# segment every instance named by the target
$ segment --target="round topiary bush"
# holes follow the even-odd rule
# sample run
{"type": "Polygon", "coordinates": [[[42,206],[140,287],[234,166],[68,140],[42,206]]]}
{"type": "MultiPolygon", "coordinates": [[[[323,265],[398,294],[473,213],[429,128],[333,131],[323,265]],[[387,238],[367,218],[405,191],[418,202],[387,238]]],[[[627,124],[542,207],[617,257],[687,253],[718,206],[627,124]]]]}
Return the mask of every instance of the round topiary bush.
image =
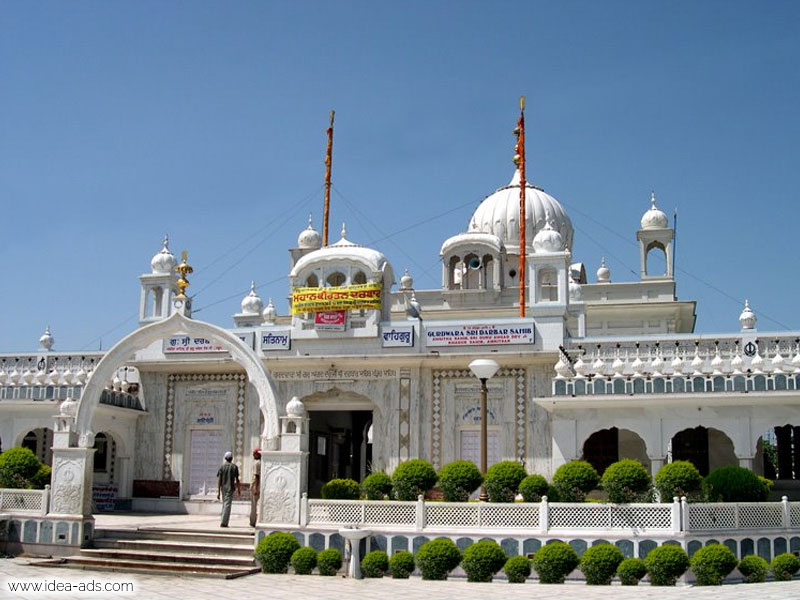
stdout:
{"type": "Polygon", "coordinates": [[[360,496],[360,488],[358,483],[351,479],[333,479],[323,485],[321,489],[321,495],[323,499],[359,500],[360,496]]]}
{"type": "Polygon", "coordinates": [[[0,454],[0,488],[12,488],[21,489],[28,488],[31,484],[30,480],[35,477],[42,464],[30,449],[19,447],[11,447],[0,454]]]}
{"type": "Polygon", "coordinates": [[[518,555],[508,559],[503,567],[503,570],[507,577],[509,583],[524,583],[531,573],[531,561],[526,556],[518,555]]]}
{"type": "Polygon", "coordinates": [[[754,502],[765,501],[769,494],[769,487],[763,483],[755,473],[743,467],[731,465],[714,470],[705,478],[704,485],[707,498],[709,502],[754,502]]]}
{"type": "Polygon", "coordinates": [[[442,491],[445,501],[452,502],[464,502],[468,500],[470,495],[480,486],[483,481],[483,477],[475,464],[470,461],[464,460],[448,463],[440,469],[437,487],[442,491]]]}
{"type": "Polygon", "coordinates": [[[785,553],[775,556],[772,561],[771,567],[775,580],[782,581],[792,580],[793,576],[800,568],[800,559],[791,553],[785,553]]]}
{"type": "Polygon", "coordinates": [[[317,564],[317,551],[313,548],[305,546],[298,549],[291,556],[290,563],[297,575],[310,575],[317,564]]]}
{"type": "Polygon", "coordinates": [[[607,492],[609,501],[615,503],[625,503],[649,501],[651,497],[651,479],[649,471],[639,461],[631,459],[623,459],[608,466],[604,472],[601,481],[603,489],[607,492]]]}
{"type": "Polygon", "coordinates": [[[393,494],[397,500],[411,501],[416,500],[419,495],[424,495],[429,489],[433,487],[437,480],[437,474],[429,462],[421,459],[412,459],[400,463],[394,471],[392,476],[393,494]]]}
{"type": "Polygon", "coordinates": [[[548,495],[548,490],[550,487],[547,481],[543,476],[536,474],[532,474],[525,477],[519,484],[519,490],[525,502],[541,502],[542,497],[548,495]]]}
{"type": "Polygon", "coordinates": [[[755,555],[747,555],[739,563],[738,568],[743,577],[745,583],[759,583],[765,581],[769,566],[766,560],[759,556],[755,555]]]}
{"type": "Polygon", "coordinates": [[[320,575],[325,576],[335,576],[342,567],[342,554],[337,548],[329,548],[319,553],[317,559],[317,565],[320,575]]]}
{"type": "Polygon", "coordinates": [[[415,566],[414,555],[410,552],[404,551],[400,551],[393,554],[389,560],[389,569],[393,579],[407,579],[414,570],[415,566]]]}
{"type": "Polygon", "coordinates": [[[498,502],[507,503],[514,502],[520,484],[527,474],[523,466],[514,461],[502,461],[491,466],[487,471],[485,478],[485,486],[490,502],[498,502]]]}
{"type": "Polygon", "coordinates": [[[44,489],[45,486],[51,484],[51,475],[52,471],[49,465],[41,463],[39,468],[35,475],[30,479],[30,483],[33,489],[44,489]]]}
{"type": "Polygon", "coordinates": [[[599,482],[600,478],[597,472],[592,465],[585,461],[574,460],[559,467],[554,474],[552,482],[558,493],[561,502],[583,502],[587,493],[594,489],[599,482]]]}
{"type": "Polygon", "coordinates": [[[617,569],[617,574],[619,577],[621,584],[627,586],[636,586],[639,582],[647,573],[647,569],[643,560],[636,558],[628,558],[621,562],[617,569]]]}
{"type": "Polygon", "coordinates": [[[374,550],[365,555],[361,562],[361,568],[366,578],[381,578],[389,571],[389,559],[387,553],[381,550],[374,550]]]}
{"type": "Polygon", "coordinates": [[[273,532],[261,539],[256,548],[255,557],[260,564],[263,573],[287,573],[289,562],[294,552],[300,548],[300,544],[294,536],[286,532],[273,532]]]}
{"type": "Polygon", "coordinates": [[[469,582],[491,582],[495,573],[497,573],[505,564],[507,560],[507,556],[500,546],[493,540],[482,540],[471,545],[464,550],[461,565],[466,573],[469,582]]]}
{"type": "Polygon", "coordinates": [[[436,538],[425,543],[420,547],[415,557],[416,566],[421,570],[423,580],[446,580],[449,572],[461,563],[461,553],[453,541],[447,538],[436,538]]]}
{"type": "Polygon", "coordinates": [[[369,500],[382,500],[390,494],[392,490],[392,479],[385,473],[381,472],[377,472],[371,474],[364,479],[361,485],[361,489],[364,497],[369,500]]]}
{"type": "Polygon", "coordinates": [[[660,468],[655,477],[655,486],[660,495],[662,502],[672,502],[674,497],[685,497],[690,500],[700,500],[702,495],[702,487],[703,479],[696,467],[690,461],[676,461],[664,465],[660,468]]]}
{"type": "Polygon", "coordinates": [[[720,544],[712,544],[699,549],[695,552],[690,561],[690,568],[697,580],[698,585],[721,585],[723,581],[732,570],[737,566],[738,562],[734,554],[727,546],[720,544]]]}
{"type": "Polygon", "coordinates": [[[580,568],[586,579],[587,585],[610,585],[612,580],[624,558],[623,554],[617,547],[610,544],[599,544],[587,549],[580,558],[580,568]]]}
{"type": "Polygon", "coordinates": [[[651,585],[656,586],[674,586],[678,578],[685,573],[689,566],[689,560],[687,554],[680,546],[672,545],[665,545],[655,548],[649,552],[644,561],[650,578],[651,585]]]}
{"type": "Polygon", "coordinates": [[[533,566],[539,577],[540,583],[563,583],[567,575],[573,571],[579,564],[579,559],[574,549],[564,542],[556,541],[547,544],[539,549],[534,555],[532,560],[533,566]]]}

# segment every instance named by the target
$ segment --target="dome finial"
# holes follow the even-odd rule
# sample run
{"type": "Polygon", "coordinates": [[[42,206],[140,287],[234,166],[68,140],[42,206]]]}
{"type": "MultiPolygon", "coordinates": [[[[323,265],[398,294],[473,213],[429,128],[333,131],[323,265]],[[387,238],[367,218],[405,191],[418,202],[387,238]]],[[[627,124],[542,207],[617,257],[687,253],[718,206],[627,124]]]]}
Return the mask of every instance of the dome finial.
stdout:
{"type": "Polygon", "coordinates": [[[174,255],[171,252],[169,248],[169,238],[166,233],[162,242],[162,248],[159,252],[155,254],[151,260],[151,265],[152,273],[163,274],[171,274],[176,263],[174,255]]]}
{"type": "Polygon", "coordinates": [[[668,227],[668,216],[656,206],[656,196],[654,190],[651,190],[650,202],[651,204],[650,208],[645,212],[641,219],[641,229],[663,229],[668,227]]]}
{"type": "Polygon", "coordinates": [[[598,283],[610,283],[610,269],[606,265],[605,257],[603,256],[601,260],[601,264],[596,273],[598,283]]]}
{"type": "Polygon", "coordinates": [[[345,222],[342,222],[341,234],[341,238],[344,239],[347,237],[346,224],[345,222]]]}
{"type": "Polygon", "coordinates": [[[309,212],[308,221],[308,229],[313,229],[313,225],[312,214],[313,213],[309,212]]]}
{"type": "Polygon", "coordinates": [[[298,237],[297,247],[300,249],[307,250],[318,249],[322,247],[322,238],[318,232],[313,227],[312,213],[309,213],[308,224],[306,228],[302,230],[298,237]]]}
{"type": "Polygon", "coordinates": [[[742,330],[754,330],[757,320],[757,318],[755,314],[749,306],[749,302],[746,298],[744,308],[739,317],[740,322],[742,330]]]}
{"type": "Polygon", "coordinates": [[[651,208],[656,208],[656,195],[654,191],[655,190],[651,190],[651,195],[650,199],[651,203],[651,208]]]}
{"type": "Polygon", "coordinates": [[[249,294],[244,297],[241,303],[242,314],[260,314],[263,307],[263,303],[260,297],[257,295],[255,281],[252,279],[249,294]]]}
{"type": "Polygon", "coordinates": [[[55,341],[50,331],[49,325],[47,325],[44,333],[39,339],[40,345],[43,350],[48,351],[53,347],[55,341]]]}

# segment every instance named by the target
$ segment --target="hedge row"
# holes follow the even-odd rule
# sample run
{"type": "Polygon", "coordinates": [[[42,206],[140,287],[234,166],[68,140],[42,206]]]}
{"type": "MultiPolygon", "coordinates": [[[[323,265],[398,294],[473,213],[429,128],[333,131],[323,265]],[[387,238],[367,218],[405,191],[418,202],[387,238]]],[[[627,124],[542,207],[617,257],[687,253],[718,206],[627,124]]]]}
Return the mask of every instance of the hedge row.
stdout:
{"type": "MultiPolygon", "coordinates": [[[[580,558],[571,546],[561,541],[553,541],[543,546],[529,559],[524,556],[508,557],[495,540],[485,539],[468,546],[462,553],[450,538],[437,538],[423,544],[415,555],[405,551],[396,553],[390,558],[384,550],[374,550],[362,558],[361,567],[366,578],[378,578],[389,574],[394,578],[408,578],[416,567],[424,580],[446,580],[450,572],[460,564],[470,582],[489,582],[502,569],[511,583],[524,583],[534,569],[541,583],[561,583],[577,568],[583,572],[587,585],[609,585],[616,575],[623,585],[636,585],[647,574],[652,586],[672,586],[690,569],[695,576],[698,585],[720,585],[737,565],[746,583],[763,582],[768,571],[772,571],[775,580],[790,580],[800,569],[800,559],[789,552],[776,556],[770,565],[763,559],[755,555],[745,556],[740,563],[726,545],[714,544],[701,548],[690,559],[679,545],[662,545],[651,550],[643,560],[636,558],[625,559],[617,547],[606,542],[588,548],[580,558]]],[[[334,576],[342,567],[342,555],[338,549],[330,548],[317,553],[312,547],[302,547],[293,535],[285,532],[273,532],[259,542],[255,555],[264,573],[286,573],[290,564],[298,575],[310,574],[316,566],[321,575],[334,576]]]]}

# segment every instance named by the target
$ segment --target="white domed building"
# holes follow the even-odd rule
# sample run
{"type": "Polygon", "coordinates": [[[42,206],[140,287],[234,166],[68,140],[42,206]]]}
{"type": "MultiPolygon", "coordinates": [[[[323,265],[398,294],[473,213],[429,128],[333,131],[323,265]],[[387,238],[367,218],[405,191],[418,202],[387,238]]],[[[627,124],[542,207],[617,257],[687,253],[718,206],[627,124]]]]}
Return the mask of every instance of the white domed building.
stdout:
{"type": "Polygon", "coordinates": [[[217,464],[226,449],[232,452],[246,482],[252,477],[251,450],[262,449],[262,530],[307,526],[310,499],[318,498],[322,485],[333,477],[362,480],[372,471],[392,472],[401,461],[422,457],[438,468],[456,460],[481,460],[480,383],[469,368],[474,359],[491,359],[497,367],[487,385],[486,447],[488,464],[511,459],[548,478],[565,462],[582,458],[601,470],[622,457],[640,460],[653,474],[668,461],[691,460],[704,475],[719,466],[739,464],[775,480],[777,493],[800,496],[800,412],[800,332],[758,332],[755,310],[747,303],[730,314],[731,332],[695,334],[695,302],[677,298],[673,259],[674,229],[652,193],[647,211],[630,216],[631,238],[638,240],[640,272],[629,280],[613,277],[604,256],[573,257],[574,226],[566,210],[552,195],[526,184],[524,272],[520,273],[519,171],[510,182],[485,198],[459,232],[455,231],[441,243],[441,286],[420,290],[407,270],[398,282],[387,254],[353,242],[343,226],[339,240],[326,246],[310,220],[290,247],[286,284],[268,290],[252,281],[249,292],[232,300],[233,328],[192,319],[190,298],[180,296],[178,265],[166,239],[140,279],[139,327],[109,351],[88,353],[56,350],[49,328],[39,351],[0,355],[0,440],[3,448],[25,444],[45,459],[61,449],[95,448],[94,482],[102,485],[112,508],[193,511],[215,497],[217,464]],[[261,300],[289,296],[288,311],[281,302],[261,300]],[[600,265],[591,281],[585,265],[600,265]],[[67,407],[60,414],[52,402],[67,407]]]}

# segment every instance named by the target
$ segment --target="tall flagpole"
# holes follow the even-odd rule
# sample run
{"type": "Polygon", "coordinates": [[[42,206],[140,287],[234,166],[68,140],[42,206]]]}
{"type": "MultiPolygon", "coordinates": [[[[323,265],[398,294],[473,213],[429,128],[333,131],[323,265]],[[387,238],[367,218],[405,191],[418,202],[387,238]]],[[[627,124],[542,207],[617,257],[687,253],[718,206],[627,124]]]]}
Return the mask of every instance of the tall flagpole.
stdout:
{"type": "Polygon", "coordinates": [[[520,197],[519,220],[520,241],[519,262],[519,299],[520,317],[524,318],[526,314],[525,289],[526,239],[526,186],[525,163],[524,119],[525,97],[521,96],[519,101],[520,107],[520,114],[517,126],[514,132],[517,137],[517,141],[513,161],[520,172],[520,197]]]}
{"type": "Polygon", "coordinates": [[[332,157],[333,129],[335,110],[330,110],[330,124],[327,133],[328,138],[325,162],[326,169],[325,176],[325,192],[323,218],[323,247],[328,247],[328,231],[329,215],[330,197],[331,179],[332,157]]]}

